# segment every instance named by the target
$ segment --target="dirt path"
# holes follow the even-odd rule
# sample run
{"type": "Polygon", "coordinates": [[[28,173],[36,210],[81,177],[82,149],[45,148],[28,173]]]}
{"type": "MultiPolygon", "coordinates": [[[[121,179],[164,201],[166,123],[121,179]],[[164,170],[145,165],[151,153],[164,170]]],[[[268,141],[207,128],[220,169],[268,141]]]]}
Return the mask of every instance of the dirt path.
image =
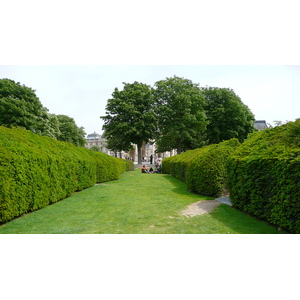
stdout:
{"type": "Polygon", "coordinates": [[[203,201],[199,201],[188,206],[187,209],[182,212],[182,216],[183,215],[190,217],[191,217],[203,214],[210,212],[215,209],[215,208],[221,204],[219,201],[215,200],[207,200],[203,201]]]}

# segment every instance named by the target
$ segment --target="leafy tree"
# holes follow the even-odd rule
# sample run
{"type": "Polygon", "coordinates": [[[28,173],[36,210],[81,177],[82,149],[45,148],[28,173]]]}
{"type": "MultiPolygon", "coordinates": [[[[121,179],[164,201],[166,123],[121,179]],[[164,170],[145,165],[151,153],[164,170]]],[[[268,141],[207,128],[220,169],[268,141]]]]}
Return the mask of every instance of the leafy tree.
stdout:
{"type": "Polygon", "coordinates": [[[205,142],[206,117],[204,110],[204,102],[205,100],[197,84],[195,84],[190,80],[174,76],[174,77],[159,81],[155,83],[155,88],[153,92],[155,102],[156,112],[158,116],[158,134],[156,138],[157,150],[159,152],[168,151],[172,149],[177,149],[178,154],[184,150],[197,148],[203,146],[205,142]]]}
{"type": "Polygon", "coordinates": [[[128,143],[128,141],[124,141],[116,136],[111,135],[109,136],[106,130],[104,133],[104,135],[107,140],[107,144],[106,146],[108,150],[114,151],[115,155],[116,158],[119,151],[120,156],[122,151],[129,152],[132,148],[133,147],[131,143],[128,143]]]}
{"type": "Polygon", "coordinates": [[[108,100],[106,108],[106,115],[99,117],[104,120],[103,128],[105,132],[104,136],[108,139],[108,147],[114,150],[128,150],[131,146],[131,144],[136,144],[138,148],[138,163],[142,163],[142,155],[141,151],[142,143],[148,141],[153,138],[156,128],[156,116],[153,107],[153,99],[151,95],[151,87],[145,84],[134,81],[134,84],[124,83],[124,88],[120,92],[117,87],[112,94],[112,98],[108,100]]]}
{"type": "Polygon", "coordinates": [[[57,139],[60,134],[59,125],[59,123],[56,115],[48,113],[48,109],[45,108],[45,110],[42,117],[43,118],[43,122],[41,124],[41,130],[40,128],[39,132],[43,133],[39,135],[47,136],[52,138],[57,139]]]}
{"type": "Polygon", "coordinates": [[[21,84],[9,79],[0,79],[0,125],[8,127],[21,127],[39,134],[55,138],[57,134],[57,122],[53,116],[48,113],[48,109],[44,107],[36,95],[34,90],[21,84]]]}
{"type": "Polygon", "coordinates": [[[85,136],[86,134],[83,127],[78,128],[73,118],[70,117],[65,115],[57,115],[60,133],[58,137],[56,138],[60,141],[63,141],[72,143],[76,146],[84,147],[85,145],[85,136]]]}
{"type": "Polygon", "coordinates": [[[99,147],[95,145],[93,145],[90,149],[94,151],[99,152],[101,151],[100,147],[99,147]]]}
{"type": "Polygon", "coordinates": [[[255,131],[254,124],[255,119],[253,114],[247,106],[242,102],[240,98],[232,89],[213,87],[206,87],[201,89],[206,99],[205,109],[208,120],[207,131],[207,136],[210,144],[216,144],[232,138],[237,138],[241,143],[247,138],[248,134],[255,131]]]}

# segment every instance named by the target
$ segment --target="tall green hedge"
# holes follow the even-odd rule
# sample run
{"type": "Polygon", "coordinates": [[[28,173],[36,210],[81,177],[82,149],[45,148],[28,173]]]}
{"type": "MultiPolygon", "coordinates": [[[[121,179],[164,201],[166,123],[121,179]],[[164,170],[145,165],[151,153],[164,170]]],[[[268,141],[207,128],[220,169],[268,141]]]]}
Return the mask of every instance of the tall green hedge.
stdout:
{"type": "Polygon", "coordinates": [[[9,129],[4,127],[0,127],[0,222],[5,222],[10,220],[27,212],[41,208],[65,198],[75,192],[94,185],[97,182],[101,182],[118,179],[121,173],[132,168],[128,161],[123,160],[109,156],[103,153],[97,152],[83,148],[76,147],[71,144],[57,141],[46,137],[42,137],[24,129],[9,129]]]}
{"type": "Polygon", "coordinates": [[[177,155],[163,159],[162,164],[162,171],[163,173],[170,174],[174,177],[182,181],[186,182],[186,175],[189,165],[202,150],[202,148],[198,148],[200,149],[189,150],[185,152],[178,155],[177,155]]]}
{"type": "Polygon", "coordinates": [[[198,149],[187,151],[179,155],[178,155],[164,159],[162,164],[164,173],[168,173],[177,178],[187,183],[187,188],[192,191],[194,191],[206,196],[217,197],[223,193],[226,183],[226,170],[225,168],[226,162],[229,156],[239,145],[238,139],[232,139],[221,143],[203,147],[198,149]]]}
{"type": "Polygon", "coordinates": [[[300,233],[300,157],[300,119],[282,126],[268,129],[252,135],[249,139],[244,142],[230,158],[227,163],[228,181],[229,190],[231,199],[234,206],[243,210],[294,233],[300,233]]]}
{"type": "Polygon", "coordinates": [[[222,195],[226,190],[226,180],[227,176],[226,169],[226,163],[229,157],[235,150],[240,144],[237,139],[230,139],[232,140],[225,141],[218,144],[214,144],[203,148],[199,154],[193,161],[188,170],[187,175],[187,188],[200,194],[209,196],[214,197],[218,197],[222,195]]]}

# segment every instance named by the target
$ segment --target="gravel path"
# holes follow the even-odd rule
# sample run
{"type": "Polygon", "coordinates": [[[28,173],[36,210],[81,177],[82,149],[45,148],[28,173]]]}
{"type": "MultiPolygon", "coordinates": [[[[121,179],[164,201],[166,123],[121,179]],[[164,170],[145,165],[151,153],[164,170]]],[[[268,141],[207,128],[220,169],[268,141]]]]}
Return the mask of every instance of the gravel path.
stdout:
{"type": "Polygon", "coordinates": [[[222,203],[232,206],[231,200],[228,196],[224,196],[213,200],[211,200],[199,201],[188,206],[187,209],[182,212],[183,213],[181,214],[186,216],[191,217],[211,212],[213,210],[217,207],[222,203]]]}

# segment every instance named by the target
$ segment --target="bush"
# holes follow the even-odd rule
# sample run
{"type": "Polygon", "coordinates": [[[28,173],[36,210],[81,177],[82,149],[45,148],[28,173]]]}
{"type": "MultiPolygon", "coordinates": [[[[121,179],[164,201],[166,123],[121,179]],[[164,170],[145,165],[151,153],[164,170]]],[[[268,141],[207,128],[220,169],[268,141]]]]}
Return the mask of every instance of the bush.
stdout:
{"type": "Polygon", "coordinates": [[[228,181],[228,185],[231,199],[234,206],[249,213],[266,220],[272,224],[279,226],[291,232],[300,233],[300,193],[299,189],[300,177],[300,119],[285,125],[271,129],[268,129],[252,135],[249,139],[244,142],[230,158],[227,163],[228,181]]]}
{"type": "Polygon", "coordinates": [[[164,173],[168,173],[177,178],[187,183],[187,188],[192,191],[194,191],[206,196],[217,197],[221,195],[225,189],[226,173],[225,165],[229,156],[239,144],[238,139],[231,139],[231,140],[216,144],[207,146],[194,150],[190,150],[178,155],[164,159],[162,164],[164,173]]]}
{"type": "Polygon", "coordinates": [[[187,186],[189,190],[194,191],[200,194],[213,197],[218,197],[226,192],[226,180],[227,176],[226,171],[226,163],[229,157],[240,144],[237,139],[232,139],[218,144],[214,144],[209,146],[204,147],[197,157],[194,158],[189,168],[187,174],[187,186]]]}
{"type": "Polygon", "coordinates": [[[200,149],[189,150],[185,152],[178,155],[177,155],[163,159],[162,164],[162,172],[167,174],[171,174],[174,177],[182,181],[186,182],[186,173],[189,166],[190,162],[192,162],[195,157],[202,151],[202,148],[198,148],[200,149]]]}
{"type": "Polygon", "coordinates": [[[96,182],[100,182],[118,179],[121,173],[131,168],[127,161],[83,148],[76,147],[71,144],[57,141],[46,137],[42,137],[24,129],[9,129],[4,127],[0,127],[0,222],[5,222],[10,220],[27,212],[41,208],[65,198],[73,193],[94,185],[96,182]]]}

